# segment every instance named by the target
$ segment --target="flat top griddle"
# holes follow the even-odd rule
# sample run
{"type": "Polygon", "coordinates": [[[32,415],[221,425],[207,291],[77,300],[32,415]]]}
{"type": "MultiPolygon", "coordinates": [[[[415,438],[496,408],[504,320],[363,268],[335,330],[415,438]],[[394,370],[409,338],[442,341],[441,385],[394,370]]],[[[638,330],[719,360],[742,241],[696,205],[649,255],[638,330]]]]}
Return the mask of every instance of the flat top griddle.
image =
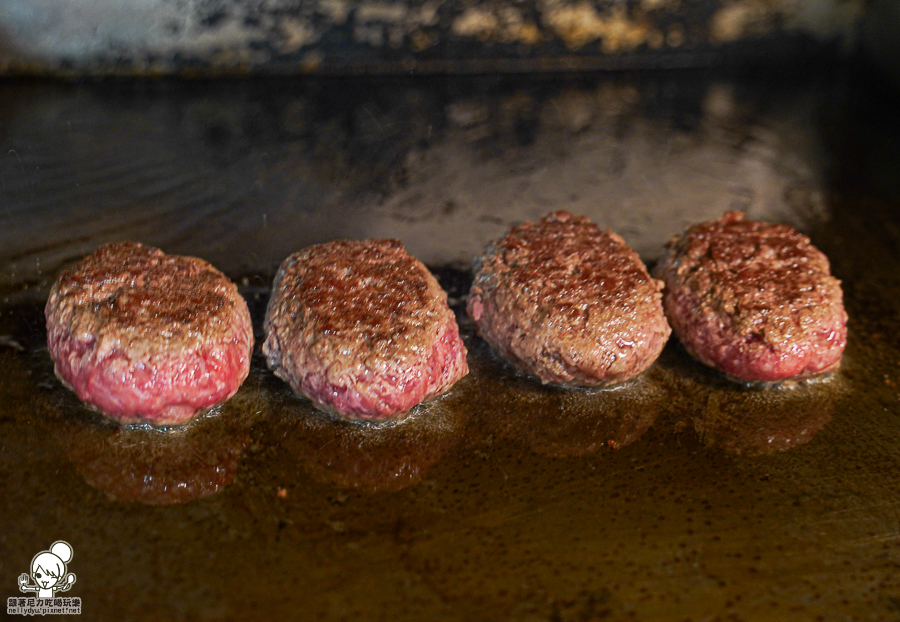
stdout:
{"type": "Polygon", "coordinates": [[[890,97],[866,81],[818,74],[764,79],[685,72],[634,76],[499,77],[201,82],[0,83],[0,584],[3,597],[20,596],[15,583],[35,554],[61,539],[73,545],[75,585],[85,619],[247,620],[252,619],[453,620],[896,619],[900,612],[900,371],[900,220],[897,209],[898,128],[890,97]],[[42,307],[55,274],[106,240],[132,239],[208,259],[236,280],[250,305],[259,341],[271,276],[281,259],[301,246],[339,237],[397,236],[435,271],[461,321],[472,372],[446,396],[422,406],[403,424],[376,428],[332,421],[268,372],[257,346],[249,379],[232,401],[179,432],[115,428],[86,408],[55,379],[46,349],[42,307]],[[585,214],[620,233],[652,264],[667,238],[688,224],[734,209],[799,226],[828,255],[844,289],[851,331],[843,366],[831,381],[762,392],[730,383],[692,360],[674,339],[647,374],[614,391],[560,390],[521,377],[491,354],[463,315],[472,255],[511,225],[558,208],[585,214]]]}

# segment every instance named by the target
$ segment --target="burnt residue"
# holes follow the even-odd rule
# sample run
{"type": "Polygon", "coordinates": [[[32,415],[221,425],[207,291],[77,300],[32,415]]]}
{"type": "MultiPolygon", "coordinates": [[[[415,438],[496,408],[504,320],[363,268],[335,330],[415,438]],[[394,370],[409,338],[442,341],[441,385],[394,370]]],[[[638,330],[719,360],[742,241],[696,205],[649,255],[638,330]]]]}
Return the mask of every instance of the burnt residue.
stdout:
{"type": "Polygon", "coordinates": [[[122,2],[99,8],[84,0],[41,18],[24,9],[11,11],[0,19],[0,70],[17,73],[64,75],[242,75],[260,73],[459,71],[499,71],[676,66],[698,66],[721,62],[801,59],[834,51],[834,43],[851,40],[867,6],[863,0],[813,0],[800,4],[786,0],[701,0],[688,3],[675,0],[551,0],[466,2],[459,0],[303,0],[295,2],[261,2],[249,0],[186,3],[149,0],[138,8],[122,2]]]}

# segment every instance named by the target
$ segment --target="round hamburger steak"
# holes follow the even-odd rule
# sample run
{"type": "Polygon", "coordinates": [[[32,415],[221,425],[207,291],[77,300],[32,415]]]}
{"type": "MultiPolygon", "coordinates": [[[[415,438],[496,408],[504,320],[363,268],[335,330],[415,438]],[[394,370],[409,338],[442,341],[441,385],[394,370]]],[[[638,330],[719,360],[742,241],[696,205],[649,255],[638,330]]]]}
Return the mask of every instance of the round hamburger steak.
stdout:
{"type": "Polygon", "coordinates": [[[265,321],[267,337],[263,348],[270,370],[323,409],[350,419],[376,421],[400,419],[416,404],[446,392],[453,384],[468,373],[466,354],[454,315],[447,304],[447,296],[425,266],[406,252],[400,241],[371,239],[361,241],[343,240],[312,246],[296,253],[283,262],[275,279],[265,321]]]}
{"type": "Polygon", "coordinates": [[[585,217],[576,217],[562,211],[549,214],[537,223],[526,222],[515,227],[505,237],[489,245],[484,256],[475,261],[475,277],[468,304],[469,313],[486,342],[516,367],[546,383],[574,386],[599,387],[621,383],[643,372],[657,359],[671,332],[661,306],[662,283],[652,279],[636,253],[617,234],[602,230],[585,217]]]}
{"type": "Polygon", "coordinates": [[[743,213],[730,212],[715,220],[694,225],[668,243],[668,253],[656,267],[655,275],[665,280],[664,306],[677,336],[693,357],[739,381],[768,382],[812,376],[837,369],[846,343],[847,331],[840,282],[831,276],[828,259],[806,237],[787,225],[745,220],[743,213]]]}
{"type": "Polygon", "coordinates": [[[127,424],[146,423],[159,426],[178,425],[232,397],[248,374],[253,341],[250,313],[235,285],[211,265],[198,258],[164,254],[160,249],[129,242],[107,244],[61,275],[52,288],[45,310],[50,354],[55,364],[55,374],[83,401],[113,419],[127,424]]]}

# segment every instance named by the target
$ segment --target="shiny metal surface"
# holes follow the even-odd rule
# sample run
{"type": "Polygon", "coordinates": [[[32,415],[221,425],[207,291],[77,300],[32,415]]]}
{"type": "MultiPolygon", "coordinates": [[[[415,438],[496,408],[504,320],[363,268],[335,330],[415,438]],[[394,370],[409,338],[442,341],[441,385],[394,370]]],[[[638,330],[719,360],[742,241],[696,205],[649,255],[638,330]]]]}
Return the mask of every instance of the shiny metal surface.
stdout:
{"type": "Polygon", "coordinates": [[[75,84],[12,81],[0,84],[0,582],[0,596],[18,596],[16,580],[37,553],[61,538],[72,544],[77,582],[68,595],[82,598],[84,620],[243,620],[254,619],[403,620],[895,620],[900,614],[900,392],[900,274],[896,171],[900,144],[894,99],[864,81],[814,75],[762,80],[680,73],[634,77],[396,79],[391,81],[160,82],[75,84]],[[631,384],[613,391],[563,391],[520,378],[490,353],[461,316],[472,372],[445,397],[426,405],[403,424],[380,428],[337,423],[316,412],[267,371],[257,349],[250,377],[234,399],[184,430],[165,432],[110,427],[54,379],[44,340],[42,305],[57,272],[105,240],[134,239],[210,260],[240,283],[259,335],[271,276],[280,259],[301,246],[337,237],[396,236],[433,268],[461,315],[472,255],[512,224],[558,208],[584,213],[619,232],[651,263],[668,237],[685,225],[735,207],[799,226],[829,257],[844,288],[851,329],[844,365],[830,382],[764,391],[733,385],[695,362],[672,340],[653,369],[631,384]]]}

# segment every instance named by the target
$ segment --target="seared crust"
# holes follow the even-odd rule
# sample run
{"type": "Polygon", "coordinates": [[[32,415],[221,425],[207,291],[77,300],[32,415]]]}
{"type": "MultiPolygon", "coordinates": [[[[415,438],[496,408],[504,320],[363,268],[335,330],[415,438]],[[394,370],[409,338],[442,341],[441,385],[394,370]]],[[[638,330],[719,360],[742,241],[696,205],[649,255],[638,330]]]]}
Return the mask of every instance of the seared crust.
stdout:
{"type": "Polygon", "coordinates": [[[630,379],[648,368],[658,356],[671,333],[660,303],[662,283],[651,279],[639,257],[617,234],[602,230],[585,217],[576,217],[562,211],[546,215],[538,224],[527,222],[513,228],[507,236],[491,244],[475,265],[475,278],[467,308],[477,326],[480,335],[513,365],[547,383],[587,387],[612,385],[630,379]]]}
{"type": "Polygon", "coordinates": [[[407,254],[399,240],[341,240],[309,247],[285,259],[275,279],[265,321],[267,338],[262,348],[270,368],[296,391],[304,394],[325,409],[348,418],[372,420],[400,419],[416,404],[443,393],[468,372],[465,351],[446,294],[423,264],[407,254]]]}
{"type": "Polygon", "coordinates": [[[45,309],[48,331],[48,345],[57,376],[75,391],[82,400],[107,415],[124,423],[179,424],[233,396],[248,373],[253,340],[249,310],[234,284],[208,263],[197,258],[172,255],[137,243],[127,242],[104,245],[69,271],[64,272],[53,286],[45,309]]]}
{"type": "Polygon", "coordinates": [[[839,366],[847,338],[846,321],[840,282],[831,275],[828,259],[806,237],[787,225],[744,220],[744,213],[727,213],[719,219],[694,225],[669,243],[667,254],[657,266],[655,274],[666,282],[664,301],[666,312],[678,338],[694,357],[738,380],[766,382],[811,376],[834,370],[839,366]]]}

